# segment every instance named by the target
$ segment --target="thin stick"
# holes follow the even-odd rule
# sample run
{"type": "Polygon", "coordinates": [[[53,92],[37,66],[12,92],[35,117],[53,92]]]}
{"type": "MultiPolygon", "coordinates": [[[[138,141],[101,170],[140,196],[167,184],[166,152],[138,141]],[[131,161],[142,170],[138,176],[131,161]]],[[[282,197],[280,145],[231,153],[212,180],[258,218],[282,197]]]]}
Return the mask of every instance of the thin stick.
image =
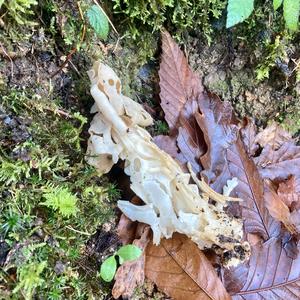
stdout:
{"type": "Polygon", "coordinates": [[[13,79],[14,76],[14,69],[13,62],[11,58],[6,51],[1,42],[0,45],[4,54],[6,55],[4,56],[7,56],[10,61],[11,65],[11,73],[13,79]]]}
{"type": "Polygon", "coordinates": [[[68,225],[65,227],[68,228],[70,230],[83,235],[89,236],[93,235],[92,234],[85,232],[77,230],[68,225]]]}

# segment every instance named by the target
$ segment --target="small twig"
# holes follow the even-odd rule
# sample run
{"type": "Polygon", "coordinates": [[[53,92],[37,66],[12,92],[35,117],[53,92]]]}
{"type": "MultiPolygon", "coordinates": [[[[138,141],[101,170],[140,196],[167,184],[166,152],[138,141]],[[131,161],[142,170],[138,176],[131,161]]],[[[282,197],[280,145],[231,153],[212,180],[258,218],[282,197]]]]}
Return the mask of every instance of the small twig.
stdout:
{"type": "Polygon", "coordinates": [[[71,60],[69,61],[71,65],[78,75],[81,76],[81,74],[78,70],[76,66],[75,66],[71,60]]]}
{"type": "Polygon", "coordinates": [[[292,60],[295,65],[295,67],[293,69],[291,73],[292,73],[297,70],[300,64],[300,59],[297,60],[293,59],[292,60]]]}
{"type": "Polygon", "coordinates": [[[126,36],[126,34],[121,37],[118,37],[116,44],[114,48],[113,53],[115,53],[115,50],[116,52],[118,46],[119,46],[120,41],[126,36]]]}
{"type": "Polygon", "coordinates": [[[98,0],[93,0],[93,1],[99,8],[106,17],[108,21],[117,35],[119,35],[118,31],[117,31],[112,22],[106,13],[97,1],[98,0]]]}
{"type": "Polygon", "coordinates": [[[83,235],[91,236],[92,234],[85,232],[80,231],[75,229],[68,225],[65,227],[68,228],[70,230],[83,235]]]}
{"type": "Polygon", "coordinates": [[[69,113],[64,111],[65,110],[59,109],[54,109],[56,110],[50,110],[55,113],[53,114],[57,114],[65,117],[70,118],[72,117],[69,113]]]}
{"type": "Polygon", "coordinates": [[[75,48],[77,47],[73,48],[69,54],[67,56],[65,60],[55,72],[50,75],[50,78],[52,78],[58,74],[65,66],[69,61],[74,53],[78,50],[75,48]]]}
{"type": "Polygon", "coordinates": [[[6,51],[1,42],[0,45],[2,49],[2,50],[6,57],[10,60],[11,66],[11,75],[13,79],[14,76],[14,70],[13,61],[6,51]]]}

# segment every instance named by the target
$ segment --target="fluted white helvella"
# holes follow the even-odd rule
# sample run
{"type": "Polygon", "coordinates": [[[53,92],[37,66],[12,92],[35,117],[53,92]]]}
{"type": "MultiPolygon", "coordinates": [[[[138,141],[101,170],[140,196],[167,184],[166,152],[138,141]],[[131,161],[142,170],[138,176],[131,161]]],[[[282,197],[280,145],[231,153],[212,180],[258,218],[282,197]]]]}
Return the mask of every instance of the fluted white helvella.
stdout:
{"type": "Polygon", "coordinates": [[[88,73],[91,81],[91,93],[95,101],[91,112],[96,113],[91,123],[89,130],[90,135],[86,157],[88,163],[94,166],[100,174],[108,173],[113,165],[120,159],[125,161],[125,173],[130,176],[131,188],[143,201],[144,205],[135,205],[128,201],[118,201],[118,207],[130,220],[142,222],[150,225],[153,232],[153,244],[159,244],[161,238],[170,238],[174,232],[183,233],[189,237],[202,249],[216,245],[225,251],[232,252],[230,264],[237,264],[240,260],[239,256],[234,249],[243,249],[245,254],[250,250],[247,242],[242,242],[243,238],[242,220],[231,217],[224,212],[224,207],[231,201],[241,201],[240,199],[232,198],[228,196],[237,183],[235,179],[231,180],[224,188],[226,192],[222,195],[212,191],[204,181],[197,178],[189,167],[190,173],[184,173],[178,163],[170,156],[156,146],[148,132],[143,127],[153,124],[152,117],[145,111],[141,105],[122,94],[120,79],[109,66],[97,61],[88,73]],[[209,199],[215,200],[216,205],[210,204],[209,199]],[[190,185],[191,176],[195,183],[190,185]]]}

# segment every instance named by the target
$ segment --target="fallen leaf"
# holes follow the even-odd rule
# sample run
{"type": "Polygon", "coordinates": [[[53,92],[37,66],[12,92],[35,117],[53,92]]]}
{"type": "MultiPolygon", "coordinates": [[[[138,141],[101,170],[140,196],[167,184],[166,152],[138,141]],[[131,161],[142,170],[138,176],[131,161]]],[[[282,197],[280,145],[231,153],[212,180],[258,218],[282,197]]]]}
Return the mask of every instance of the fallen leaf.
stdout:
{"type": "Polygon", "coordinates": [[[249,262],[243,264],[234,269],[225,270],[224,280],[227,290],[232,296],[233,300],[255,300],[278,299],[298,300],[300,297],[300,255],[295,260],[288,256],[284,248],[280,239],[272,238],[264,243],[252,247],[252,254],[249,262]]]}
{"type": "Polygon", "coordinates": [[[226,153],[229,147],[235,143],[238,137],[238,128],[235,124],[231,124],[232,114],[232,109],[229,103],[227,102],[222,103],[220,99],[216,95],[209,93],[205,93],[202,97],[198,99],[198,104],[200,113],[196,113],[196,117],[199,128],[203,133],[207,148],[206,153],[199,158],[204,169],[201,174],[206,180],[209,185],[217,192],[221,192],[228,179],[231,179],[226,158],[226,153]]]}
{"type": "Polygon", "coordinates": [[[263,198],[263,183],[253,161],[249,158],[242,141],[240,132],[241,126],[235,117],[230,103],[221,101],[216,95],[203,91],[200,80],[194,80],[191,88],[190,81],[181,80],[181,85],[167,84],[169,77],[174,78],[175,74],[179,78],[186,78],[187,76],[192,77],[187,61],[177,45],[168,34],[163,33],[163,49],[161,66],[159,74],[161,87],[163,91],[161,95],[162,107],[167,117],[172,115],[174,121],[173,104],[177,107],[176,123],[179,127],[178,131],[177,144],[180,151],[185,154],[181,162],[192,161],[195,171],[203,167],[201,175],[214,190],[221,193],[228,179],[238,177],[239,185],[234,191],[236,196],[243,199],[242,208],[242,215],[245,221],[245,233],[259,233],[265,240],[278,234],[280,224],[271,217],[265,206],[263,198]],[[193,95],[192,91],[196,89],[198,97],[190,98],[185,94],[193,95]],[[200,157],[201,167],[196,168],[200,157]],[[176,61],[180,61],[180,67],[176,66],[176,61]],[[195,140],[196,136],[202,138],[195,140]],[[205,143],[201,141],[203,136],[205,143]],[[197,90],[195,84],[199,86],[197,90]],[[176,95],[181,95],[177,99],[176,95]]]}
{"type": "Polygon", "coordinates": [[[290,233],[295,234],[297,233],[296,229],[291,220],[291,218],[290,211],[288,207],[282,200],[276,192],[274,188],[269,180],[265,180],[265,191],[264,189],[266,207],[267,207],[272,217],[276,219],[283,223],[290,233]]]}
{"type": "Polygon", "coordinates": [[[119,221],[117,228],[117,233],[119,237],[123,244],[124,245],[132,243],[136,236],[136,232],[138,223],[136,222],[131,221],[128,217],[123,214],[122,214],[119,221]]]}
{"type": "Polygon", "coordinates": [[[198,173],[202,168],[200,162],[200,157],[206,152],[206,147],[203,134],[199,127],[195,118],[195,114],[198,112],[198,108],[197,101],[192,100],[188,100],[180,114],[178,128],[177,144],[180,152],[182,163],[190,163],[194,172],[198,173]]]}
{"type": "Polygon", "coordinates": [[[245,233],[258,233],[266,240],[279,234],[280,230],[280,223],[273,218],[272,218],[267,209],[264,197],[264,184],[256,167],[252,159],[249,158],[246,152],[243,144],[240,138],[239,138],[234,146],[230,147],[227,152],[228,167],[230,171],[231,176],[238,178],[239,184],[235,190],[236,195],[245,201],[240,203],[242,210],[242,216],[244,220],[245,228],[245,233]]]}
{"type": "Polygon", "coordinates": [[[198,102],[202,114],[197,114],[197,119],[199,126],[204,134],[208,149],[204,156],[200,158],[202,164],[205,170],[200,173],[206,178],[213,189],[219,192],[227,180],[235,177],[240,181],[234,192],[235,196],[244,200],[240,205],[246,233],[258,233],[266,240],[273,236],[277,235],[281,225],[273,219],[266,208],[263,195],[263,182],[254,163],[249,157],[246,151],[240,135],[239,128],[233,115],[231,105],[225,102],[223,104],[218,97],[208,94],[208,98],[200,98],[198,102]]]}
{"type": "Polygon", "coordinates": [[[240,131],[241,132],[241,136],[246,150],[249,157],[253,157],[258,149],[259,148],[256,142],[257,128],[255,124],[253,119],[248,118],[244,118],[243,123],[243,125],[240,131]]]}
{"type": "Polygon", "coordinates": [[[188,170],[187,169],[183,162],[185,162],[185,159],[181,152],[179,150],[177,146],[176,137],[172,137],[163,135],[160,135],[153,138],[153,139],[155,143],[159,148],[164,150],[167,153],[181,165],[182,169],[188,170]]]}
{"type": "MultiPolygon", "coordinates": [[[[206,151],[203,135],[199,129],[196,121],[194,115],[198,108],[196,99],[203,93],[203,87],[200,78],[192,72],[184,55],[178,46],[167,32],[162,32],[162,50],[163,50],[159,73],[160,83],[160,90],[161,106],[165,113],[165,118],[168,123],[171,130],[171,136],[176,144],[178,151],[177,157],[183,165],[189,162],[196,173],[201,170],[201,165],[199,161],[200,156],[206,151]],[[186,105],[187,101],[190,104],[186,105]]],[[[165,145],[161,145],[163,150],[169,153],[169,146],[165,145]]]]}
{"type": "Polygon", "coordinates": [[[259,167],[259,171],[262,177],[267,179],[274,180],[282,181],[288,179],[290,175],[295,177],[295,184],[297,187],[297,191],[300,191],[300,146],[295,145],[293,141],[283,143],[281,147],[277,150],[273,150],[270,146],[266,146],[263,150],[260,156],[255,158],[255,164],[259,167]]]}
{"type": "Polygon", "coordinates": [[[131,297],[136,287],[141,285],[144,283],[145,275],[145,270],[144,266],[145,262],[145,250],[150,240],[149,235],[150,230],[149,226],[143,224],[139,224],[139,226],[142,226],[142,233],[140,238],[134,240],[132,244],[138,247],[143,250],[142,255],[137,259],[133,261],[128,261],[121,265],[118,269],[115,276],[115,281],[114,286],[112,292],[113,297],[116,299],[122,296],[126,298],[131,297]]]}
{"type": "Polygon", "coordinates": [[[292,210],[296,209],[300,209],[300,191],[299,187],[296,186],[296,180],[295,176],[292,176],[287,180],[279,183],[279,188],[278,186],[277,193],[278,195],[285,204],[292,210]]]}
{"type": "Polygon", "coordinates": [[[196,245],[190,239],[183,235],[179,234],[174,234],[172,239],[163,239],[158,247],[151,244],[147,246],[145,272],[147,277],[151,280],[156,283],[161,290],[171,297],[178,300],[185,299],[202,300],[206,299],[223,300],[231,299],[214,269],[209,261],[196,245]]]}
{"type": "Polygon", "coordinates": [[[292,140],[292,136],[288,132],[284,130],[276,123],[272,123],[272,124],[266,127],[266,128],[256,135],[255,139],[255,143],[259,144],[262,148],[268,145],[273,149],[278,149],[284,142],[292,140]]]}
{"type": "Polygon", "coordinates": [[[184,55],[177,44],[174,41],[168,32],[164,31],[162,33],[162,56],[159,73],[160,83],[160,93],[161,105],[165,113],[165,118],[171,130],[172,129],[176,128],[179,116],[182,109],[187,100],[197,96],[203,89],[199,77],[192,72],[184,55]]]}

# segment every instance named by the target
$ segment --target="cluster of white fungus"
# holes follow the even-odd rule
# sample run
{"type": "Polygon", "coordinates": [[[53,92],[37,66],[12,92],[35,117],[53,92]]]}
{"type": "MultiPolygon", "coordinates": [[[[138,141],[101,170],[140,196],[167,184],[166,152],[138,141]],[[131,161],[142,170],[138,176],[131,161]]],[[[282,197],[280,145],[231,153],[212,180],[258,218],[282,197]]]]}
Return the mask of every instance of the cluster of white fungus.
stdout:
{"type": "Polygon", "coordinates": [[[113,165],[120,159],[125,161],[125,173],[130,176],[131,188],[139,198],[146,204],[138,206],[126,201],[118,201],[118,206],[123,213],[132,220],[142,222],[150,225],[153,232],[153,242],[158,245],[162,237],[170,238],[175,231],[189,236],[201,249],[216,245],[225,250],[234,252],[238,248],[246,249],[248,245],[240,243],[243,237],[242,222],[227,215],[223,209],[229,201],[241,201],[238,199],[229,197],[229,193],[237,184],[236,180],[229,181],[222,195],[215,192],[202,180],[198,180],[195,174],[184,173],[177,162],[154,144],[150,135],[143,127],[151,125],[153,121],[150,115],[144,110],[142,106],[122,94],[120,80],[113,70],[104,64],[97,61],[89,72],[91,83],[91,93],[95,101],[91,111],[95,114],[89,130],[90,136],[88,143],[87,158],[88,163],[96,167],[100,174],[109,172],[113,165]],[[195,184],[190,184],[191,176],[195,184]],[[209,199],[214,200],[211,205],[209,199]]]}

